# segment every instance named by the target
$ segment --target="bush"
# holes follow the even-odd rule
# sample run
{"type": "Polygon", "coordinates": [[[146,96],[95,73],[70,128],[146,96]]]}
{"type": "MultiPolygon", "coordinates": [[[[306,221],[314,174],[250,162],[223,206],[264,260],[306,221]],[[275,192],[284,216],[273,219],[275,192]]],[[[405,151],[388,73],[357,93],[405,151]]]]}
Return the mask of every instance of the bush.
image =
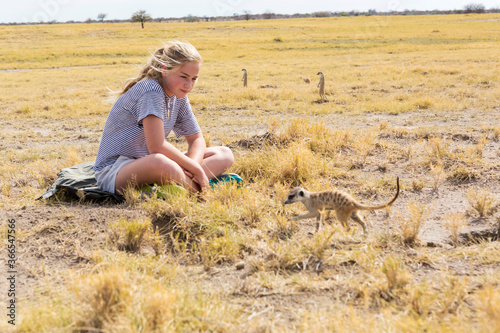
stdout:
{"type": "Polygon", "coordinates": [[[480,4],[471,3],[464,6],[464,11],[467,13],[484,13],[485,11],[485,6],[481,4],[480,4]]]}

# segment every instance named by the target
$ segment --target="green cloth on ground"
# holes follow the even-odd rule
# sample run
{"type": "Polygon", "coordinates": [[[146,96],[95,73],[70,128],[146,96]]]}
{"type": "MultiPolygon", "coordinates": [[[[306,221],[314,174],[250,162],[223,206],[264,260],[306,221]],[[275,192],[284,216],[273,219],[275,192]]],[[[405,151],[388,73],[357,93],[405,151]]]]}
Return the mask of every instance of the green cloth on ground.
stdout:
{"type": "Polygon", "coordinates": [[[48,199],[57,194],[61,194],[66,198],[70,200],[80,200],[100,202],[105,202],[120,203],[126,200],[122,196],[99,189],[93,168],[94,164],[94,161],[92,161],[61,169],[57,175],[58,177],[49,189],[39,197],[36,199],[48,199]]]}
{"type": "Polygon", "coordinates": [[[157,198],[160,198],[164,199],[168,196],[186,192],[186,189],[178,185],[172,184],[168,184],[157,186],[159,185],[153,184],[155,185],[148,185],[144,186],[140,189],[142,193],[148,194],[149,195],[153,195],[155,194],[157,198]]]}

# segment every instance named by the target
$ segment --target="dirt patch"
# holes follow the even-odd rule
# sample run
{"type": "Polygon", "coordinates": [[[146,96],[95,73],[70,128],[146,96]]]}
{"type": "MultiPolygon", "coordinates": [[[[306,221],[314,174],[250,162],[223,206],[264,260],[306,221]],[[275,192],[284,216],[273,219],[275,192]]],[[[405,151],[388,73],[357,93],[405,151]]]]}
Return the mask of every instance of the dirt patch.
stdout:
{"type": "MultiPolygon", "coordinates": [[[[16,250],[17,261],[16,266],[20,278],[17,286],[20,297],[29,296],[36,292],[32,287],[39,282],[48,279],[61,280],[61,275],[66,270],[84,265],[91,262],[92,252],[107,247],[108,239],[109,224],[121,218],[133,219],[141,216],[140,212],[120,206],[79,205],[75,204],[47,205],[43,204],[34,206],[0,211],[0,221],[15,220],[17,237],[16,250]]],[[[5,291],[6,282],[3,278],[0,284],[0,289],[5,291]]]]}
{"type": "Polygon", "coordinates": [[[255,135],[247,139],[243,139],[232,143],[227,146],[233,149],[237,148],[250,149],[250,150],[257,149],[261,149],[267,146],[282,146],[283,142],[274,134],[270,132],[267,132],[261,135],[255,135]]]}

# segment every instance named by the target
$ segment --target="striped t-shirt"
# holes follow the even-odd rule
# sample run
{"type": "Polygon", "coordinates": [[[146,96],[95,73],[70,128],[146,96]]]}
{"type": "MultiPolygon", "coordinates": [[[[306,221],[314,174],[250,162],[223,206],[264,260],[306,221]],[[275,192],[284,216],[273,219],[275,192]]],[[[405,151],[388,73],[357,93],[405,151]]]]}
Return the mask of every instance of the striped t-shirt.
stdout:
{"type": "Polygon", "coordinates": [[[142,120],[149,115],[153,115],[163,120],[165,136],[166,138],[172,130],[177,137],[193,135],[201,131],[193,113],[187,96],[181,99],[177,98],[175,95],[169,98],[164,91],[161,85],[155,80],[145,80],[137,83],[118,99],[111,109],[104,128],[95,164],[94,171],[100,171],[105,167],[114,163],[120,155],[137,159],[149,155],[142,120]]]}

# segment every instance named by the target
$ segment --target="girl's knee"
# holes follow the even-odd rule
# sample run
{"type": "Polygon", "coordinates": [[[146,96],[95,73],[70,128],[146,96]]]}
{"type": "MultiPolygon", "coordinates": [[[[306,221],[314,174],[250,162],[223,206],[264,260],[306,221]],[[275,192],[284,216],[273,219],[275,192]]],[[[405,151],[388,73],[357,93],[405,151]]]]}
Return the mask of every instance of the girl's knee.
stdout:
{"type": "Polygon", "coordinates": [[[160,170],[167,164],[168,164],[167,158],[164,155],[160,154],[152,154],[150,155],[149,156],[148,165],[151,169],[156,170],[160,170]]]}
{"type": "Polygon", "coordinates": [[[224,146],[220,146],[222,147],[219,147],[221,157],[228,167],[232,165],[234,162],[234,156],[232,150],[229,148],[224,146]]]}
{"type": "Polygon", "coordinates": [[[149,167],[151,171],[158,173],[164,176],[166,175],[171,176],[174,174],[182,174],[183,172],[182,168],[176,163],[171,160],[162,154],[151,154],[150,162],[149,167]]]}

